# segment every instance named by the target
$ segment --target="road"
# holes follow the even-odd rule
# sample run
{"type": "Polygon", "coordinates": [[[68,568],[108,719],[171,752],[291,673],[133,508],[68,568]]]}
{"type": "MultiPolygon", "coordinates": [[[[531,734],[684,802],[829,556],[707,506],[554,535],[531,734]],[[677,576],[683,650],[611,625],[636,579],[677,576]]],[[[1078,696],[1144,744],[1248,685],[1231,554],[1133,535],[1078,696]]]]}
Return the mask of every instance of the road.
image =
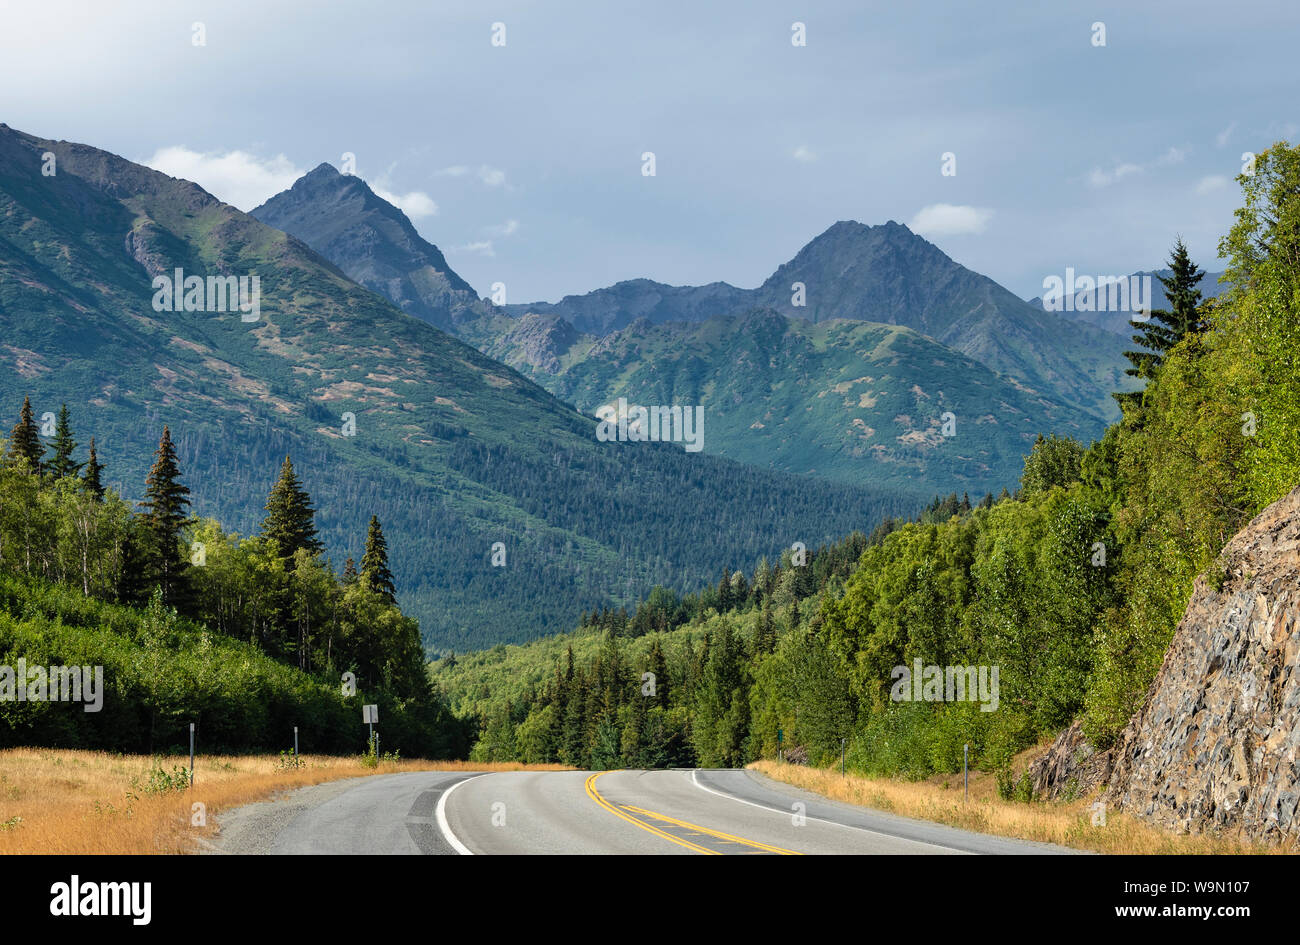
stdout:
{"type": "Polygon", "coordinates": [[[622,770],[599,773],[540,771],[492,773],[422,772],[351,779],[304,788],[282,798],[230,811],[219,818],[220,834],[211,852],[289,854],[547,854],[647,855],[934,854],[1047,854],[1075,852],[1062,848],[981,834],[835,802],[745,770],[622,770]]]}

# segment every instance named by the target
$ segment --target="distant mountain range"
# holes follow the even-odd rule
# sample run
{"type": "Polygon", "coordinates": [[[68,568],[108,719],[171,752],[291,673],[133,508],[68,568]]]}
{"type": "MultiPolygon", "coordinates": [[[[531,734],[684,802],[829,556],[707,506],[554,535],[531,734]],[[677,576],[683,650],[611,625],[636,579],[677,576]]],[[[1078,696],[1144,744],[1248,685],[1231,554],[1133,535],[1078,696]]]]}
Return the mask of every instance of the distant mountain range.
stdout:
{"type": "Polygon", "coordinates": [[[335,253],[356,252],[351,268],[407,305],[411,314],[357,283],[302,241],[222,203],[202,189],[86,145],[40,139],[0,125],[0,413],[15,417],[24,395],[30,394],[38,416],[68,402],[80,443],[95,435],[107,482],[138,499],[163,424],[170,425],[197,515],[212,515],[245,534],[255,530],[281,459],[288,452],[318,508],[317,523],[337,568],[345,555],[360,556],[367,518],[376,513],[384,525],[403,606],[420,619],[427,643],[436,651],[481,647],[571,628],[581,610],[638,599],[657,583],[687,590],[716,579],[723,564],[739,568],[801,540],[810,547],[920,506],[918,494],[764,471],[664,443],[599,443],[594,423],[522,376],[433,325],[507,317],[489,308],[476,314],[476,300],[435,249],[354,180],[319,170],[298,190],[302,219],[314,219],[316,236],[335,253]],[[214,283],[259,278],[258,313],[243,313],[214,301],[214,283]],[[171,279],[200,277],[193,302],[166,311],[154,280],[171,279]],[[491,566],[491,543],[505,545],[506,567],[491,566]]]}
{"type": "MultiPolygon", "coordinates": [[[[1136,314],[1131,299],[1141,296],[1143,302],[1148,303],[1151,310],[1169,310],[1169,300],[1158,277],[1170,277],[1171,271],[1167,269],[1149,271],[1140,271],[1123,278],[1136,293],[1130,293],[1130,300],[1127,310],[1115,304],[1120,300],[1120,293],[1110,286],[1109,277],[1099,287],[1081,289],[1051,300],[1052,309],[1048,308],[1049,302],[1040,296],[1030,300],[1030,306],[1054,312],[1061,317],[1093,326],[1123,336],[1127,342],[1135,332],[1130,321],[1136,314]],[[1135,279],[1148,280],[1139,286],[1134,284],[1135,279]]],[[[1220,281],[1223,272],[1206,272],[1197,285],[1204,299],[1215,298],[1228,287],[1220,281]]]]}
{"type": "Polygon", "coordinates": [[[857,483],[891,483],[932,492],[995,491],[1016,483],[1023,457],[1039,432],[1058,432],[1089,441],[1116,412],[1109,392],[1125,388],[1124,338],[1044,312],[955,261],[901,224],[835,223],[754,290],[721,283],[681,287],[639,279],[552,302],[496,307],[477,297],[403,215],[359,180],[323,164],[252,214],[306,241],[351,278],[509,365],[587,414],[624,396],[632,404],[702,404],[709,422],[703,449],[754,465],[857,483]],[[950,411],[957,420],[957,437],[942,436],[942,416],[950,411]]]}
{"type": "Polygon", "coordinates": [[[818,323],[836,318],[908,327],[1038,392],[1110,419],[1116,414],[1109,394],[1123,383],[1122,343],[1107,334],[1043,312],[984,276],[962,267],[931,243],[894,221],[877,226],[842,220],[815,238],[756,289],[745,291],[720,282],[698,287],[673,287],[638,279],[557,302],[507,306],[512,314],[558,314],[580,331],[600,335],[624,328],[641,317],[653,323],[676,321],[697,322],[717,315],[736,314],[755,308],[769,308],[784,316],[818,323]],[[796,304],[797,284],[803,287],[802,305],[796,304]]]}

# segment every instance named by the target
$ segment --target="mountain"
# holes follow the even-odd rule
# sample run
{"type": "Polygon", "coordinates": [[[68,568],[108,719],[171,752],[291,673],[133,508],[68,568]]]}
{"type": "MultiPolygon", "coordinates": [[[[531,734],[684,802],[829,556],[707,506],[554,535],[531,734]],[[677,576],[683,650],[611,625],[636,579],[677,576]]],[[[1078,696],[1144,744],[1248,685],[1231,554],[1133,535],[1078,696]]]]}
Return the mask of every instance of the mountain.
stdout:
{"type": "Polygon", "coordinates": [[[644,317],[604,337],[580,333],[559,315],[526,315],[487,351],[589,415],[623,397],[631,404],[702,404],[708,421],[703,449],[743,462],[850,482],[873,482],[897,486],[923,485],[931,492],[965,491],[978,495],[1014,485],[1037,433],[1058,432],[1087,442],[1101,433],[1101,421],[1080,408],[1032,391],[913,330],[900,326],[848,320],[814,322],[786,317],[767,307],[734,316],[717,316],[700,323],[654,323],[644,317]],[[952,412],[955,436],[943,436],[944,413],[952,412]]]}
{"type": "Polygon", "coordinates": [[[322,164],[249,214],[267,225],[292,234],[336,264],[353,281],[393,301],[407,313],[446,330],[453,330],[457,322],[492,315],[492,307],[478,298],[469,284],[453,271],[437,247],[423,239],[402,211],[377,195],[358,177],[341,174],[329,163],[322,164]]]}
{"type": "Polygon", "coordinates": [[[656,324],[672,321],[700,322],[717,315],[737,312],[756,305],[751,292],[722,282],[701,286],[672,286],[646,279],[633,279],[581,295],[570,295],[553,304],[543,302],[504,306],[505,311],[514,316],[529,314],[553,314],[568,320],[578,331],[601,336],[620,330],[642,318],[656,324]]]}
{"type": "Polygon", "coordinates": [[[641,597],[656,583],[685,590],[715,580],[723,565],[743,566],[801,540],[810,547],[918,506],[916,496],[775,474],[662,443],[599,442],[595,424],[517,373],[359,285],[299,240],[221,202],[200,188],[86,145],[41,139],[0,125],[0,410],[13,412],[29,393],[38,417],[68,402],[79,442],[95,436],[107,484],[139,499],[158,435],[169,424],[197,515],[214,516],[245,534],[255,530],[279,464],[287,452],[318,507],[317,525],[337,568],[346,554],[359,559],[370,514],[383,521],[403,608],[420,619],[428,647],[443,651],[524,639],[572,626],[580,611],[641,597]],[[244,280],[259,311],[232,311],[217,295],[225,277],[244,280]],[[163,281],[179,270],[199,283],[173,307],[163,281]],[[504,545],[506,566],[491,566],[493,542],[504,545]]]}
{"type": "Polygon", "coordinates": [[[494,307],[479,299],[449,267],[437,248],[420,237],[403,213],[373,193],[364,182],[323,165],[252,212],[254,216],[303,240],[358,282],[485,351],[500,350],[500,340],[517,329],[509,319],[531,314],[561,317],[578,333],[602,337],[637,323],[699,322],[762,308],[815,323],[837,318],[909,327],[1046,397],[1113,420],[1118,410],[1109,393],[1125,386],[1123,341],[1105,331],[1044,312],[984,276],[960,266],[931,243],[894,221],[876,227],[841,220],[811,241],[756,289],[742,289],[720,281],[702,286],[674,286],[639,278],[560,300],[494,307]],[[794,304],[795,283],[803,284],[802,304],[794,304]]]}
{"type": "Polygon", "coordinates": [[[1123,343],[1107,332],[1043,312],[991,280],[956,263],[933,244],[893,221],[875,227],[842,220],[815,238],[756,289],[746,290],[719,283],[697,287],[676,287],[638,280],[549,303],[506,306],[510,314],[553,314],[569,320],[578,330],[601,334],[620,329],[643,317],[652,322],[695,321],[761,307],[816,323],[836,318],[908,327],[1040,393],[1086,409],[1103,418],[1114,418],[1117,410],[1109,394],[1124,385],[1123,343]],[[796,282],[803,285],[803,305],[795,304],[796,282]]]}
{"type": "MultiPolygon", "coordinates": [[[[1130,322],[1138,306],[1131,300],[1139,298],[1153,310],[1169,310],[1169,300],[1158,277],[1168,278],[1172,273],[1167,269],[1149,271],[1140,271],[1118,279],[1108,276],[1102,277],[1102,288],[1083,288],[1070,294],[1071,285],[1062,280],[1069,298],[1058,302],[1053,300],[1054,308],[1048,309],[1048,303],[1041,296],[1031,299],[1029,305],[1048,311],[1052,311],[1061,317],[1096,327],[1122,336],[1127,343],[1135,331],[1130,322]],[[1111,282],[1128,281],[1129,301],[1126,308],[1118,288],[1111,288],[1111,282]],[[1133,283],[1135,279],[1148,281],[1133,283]]],[[[1216,297],[1228,287],[1220,281],[1223,272],[1206,272],[1197,284],[1204,300],[1216,297]]]]}

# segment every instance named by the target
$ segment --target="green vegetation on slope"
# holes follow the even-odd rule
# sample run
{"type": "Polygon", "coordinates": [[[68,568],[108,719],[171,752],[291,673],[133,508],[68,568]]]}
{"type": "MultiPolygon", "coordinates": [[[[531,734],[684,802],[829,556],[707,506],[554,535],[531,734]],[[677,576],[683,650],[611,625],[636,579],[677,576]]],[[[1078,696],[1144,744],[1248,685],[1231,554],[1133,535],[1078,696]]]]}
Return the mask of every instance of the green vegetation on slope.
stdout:
{"type": "Polygon", "coordinates": [[[91,477],[78,478],[71,457],[75,446],[65,410],[58,450],[45,453],[26,404],[0,462],[0,745],[36,744],[137,751],[163,750],[184,743],[192,721],[208,750],[283,749],[297,724],[305,751],[358,751],[365,743],[359,708],[363,701],[383,706],[384,746],[413,755],[453,757],[466,751],[465,731],[428,680],[417,624],[393,604],[377,520],[362,569],[339,578],[316,547],[310,499],[296,482],[288,459],[270,496],[261,534],[241,540],[224,532],[216,521],[190,519],[180,470],[165,430],[150,477],[149,502],[135,512],[112,490],[98,491],[91,477]],[[82,701],[48,701],[30,671],[57,666],[102,667],[99,711],[86,711],[82,701]],[[19,697],[19,690],[41,694],[31,701],[19,697]]]}
{"type": "Polygon", "coordinates": [[[870,482],[931,492],[955,489],[981,493],[1014,485],[1024,455],[1038,433],[1053,432],[1088,440],[1104,428],[1099,417],[1046,393],[1036,392],[906,327],[848,320],[812,322],[760,309],[738,316],[721,316],[697,323],[652,324],[644,318],[602,339],[573,334],[553,316],[523,316],[510,332],[485,350],[589,415],[622,397],[632,404],[702,404],[705,408],[704,450],[749,464],[854,483],[870,482]],[[946,413],[952,420],[945,436],[946,413]]]}

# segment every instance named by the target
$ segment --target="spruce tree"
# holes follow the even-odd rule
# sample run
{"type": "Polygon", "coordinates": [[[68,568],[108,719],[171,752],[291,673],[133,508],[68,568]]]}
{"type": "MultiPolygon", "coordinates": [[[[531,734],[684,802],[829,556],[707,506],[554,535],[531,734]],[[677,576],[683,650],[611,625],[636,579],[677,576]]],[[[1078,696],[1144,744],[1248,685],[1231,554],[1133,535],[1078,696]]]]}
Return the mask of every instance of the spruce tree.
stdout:
{"type": "Polygon", "coordinates": [[[355,561],[350,555],[345,561],[342,578],[342,582],[345,586],[350,585],[357,580],[358,574],[355,561]]]}
{"type": "Polygon", "coordinates": [[[772,611],[771,600],[770,596],[764,598],[760,615],[760,621],[756,633],[754,645],[755,654],[764,654],[772,652],[776,645],[776,634],[772,611]]]}
{"type": "Polygon", "coordinates": [[[71,434],[68,407],[63,403],[57,416],[55,432],[51,445],[53,457],[46,465],[47,471],[56,478],[76,477],[83,465],[73,460],[73,453],[77,445],[71,434]]]}
{"type": "Polygon", "coordinates": [[[670,683],[666,658],[657,639],[652,644],[649,656],[650,670],[655,676],[655,699],[657,704],[665,710],[669,707],[669,697],[670,683]]]}
{"type": "Polygon", "coordinates": [[[181,547],[181,533],[188,520],[189,490],[180,481],[179,465],[168,427],[165,427],[146,482],[145,500],[141,504],[148,545],[145,554],[150,581],[162,587],[164,603],[174,606],[187,602],[186,570],[190,564],[181,547]]]}
{"type": "Polygon", "coordinates": [[[9,462],[16,465],[25,461],[30,471],[39,473],[43,470],[41,460],[44,450],[39,435],[39,428],[34,420],[29,398],[24,397],[19,420],[10,433],[7,458],[9,462]]]}
{"type": "MultiPolygon", "coordinates": [[[[1203,331],[1207,327],[1200,309],[1202,295],[1197,285],[1204,274],[1190,258],[1181,236],[1176,242],[1169,260],[1170,273],[1168,277],[1157,275],[1171,306],[1170,310],[1154,310],[1146,322],[1131,322],[1137,332],[1131,339],[1140,349],[1123,353],[1132,365],[1125,373],[1146,382],[1153,378],[1163,363],[1165,355],[1187,335],[1203,331]]],[[[1122,407],[1141,403],[1141,390],[1113,394],[1122,407]]]]}
{"type": "Polygon", "coordinates": [[[302,487],[294,471],[290,458],[285,456],[278,479],[269,494],[265,507],[267,514],[261,526],[261,533],[264,538],[276,541],[280,556],[292,567],[292,561],[296,552],[301,548],[315,555],[322,550],[314,524],[314,512],[309,495],[302,487]]]}
{"type": "Polygon", "coordinates": [[[81,479],[84,488],[98,498],[102,498],[104,494],[104,488],[101,481],[103,466],[98,462],[94,436],[90,442],[88,459],[85,464],[81,479]]]}
{"type": "Polygon", "coordinates": [[[389,569],[386,543],[378,518],[372,515],[369,525],[365,550],[361,564],[361,574],[368,582],[371,588],[381,594],[391,602],[395,602],[395,585],[393,575],[389,569]]]}

